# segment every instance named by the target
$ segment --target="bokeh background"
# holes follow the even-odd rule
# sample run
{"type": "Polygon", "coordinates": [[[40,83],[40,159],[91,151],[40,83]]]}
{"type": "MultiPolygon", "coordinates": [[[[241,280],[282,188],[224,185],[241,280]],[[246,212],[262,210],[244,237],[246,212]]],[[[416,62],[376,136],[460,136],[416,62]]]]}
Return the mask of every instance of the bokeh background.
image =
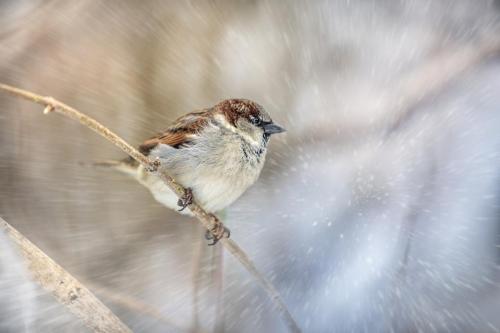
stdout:
{"type": "MultiPolygon", "coordinates": [[[[272,139],[266,166],[258,182],[226,212],[225,220],[235,239],[277,287],[304,332],[498,332],[500,328],[500,60],[500,2],[488,0],[465,0],[203,1],[71,1],[4,0],[0,2],[0,81],[58,99],[96,118],[135,145],[165,127],[178,116],[233,96],[252,99],[263,105],[288,132],[272,139]]],[[[224,254],[222,289],[220,283],[220,249],[207,247],[201,227],[191,218],[182,217],[155,202],[147,190],[125,176],[110,171],[82,166],[82,162],[124,157],[113,145],[76,123],[56,115],[43,116],[40,107],[0,93],[0,215],[93,290],[125,323],[138,332],[286,332],[285,327],[263,291],[231,256],[224,254]],[[140,304],[153,308],[156,314],[144,313],[140,304]]],[[[0,238],[0,332],[88,332],[77,319],[32,281],[17,251],[2,234],[0,238]]]]}

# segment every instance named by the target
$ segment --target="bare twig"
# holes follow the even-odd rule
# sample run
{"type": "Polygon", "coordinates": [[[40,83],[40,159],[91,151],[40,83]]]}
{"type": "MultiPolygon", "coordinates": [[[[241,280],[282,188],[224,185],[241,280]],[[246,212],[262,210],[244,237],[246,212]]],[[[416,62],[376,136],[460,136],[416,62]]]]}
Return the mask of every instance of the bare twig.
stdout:
{"type": "MultiPolygon", "coordinates": [[[[92,118],[61,102],[51,97],[46,97],[21,89],[0,83],[0,89],[4,90],[12,95],[31,101],[49,108],[51,112],[59,113],[65,116],[78,121],[83,125],[89,128],[117,146],[123,151],[157,176],[180,198],[183,196],[186,190],[162,169],[158,160],[152,160],[141,153],[116,134],[92,118]]],[[[286,325],[291,332],[300,332],[300,329],[288,310],[284,302],[278,292],[270,282],[259,272],[254,264],[242,249],[231,239],[224,238],[219,241],[232,255],[238,259],[241,263],[265,290],[276,308],[280,313],[286,325]]],[[[222,224],[220,220],[215,216],[206,212],[194,199],[193,202],[188,206],[190,210],[204,227],[211,231],[214,225],[222,224]]]]}
{"type": "Polygon", "coordinates": [[[95,332],[111,333],[124,332],[131,333],[132,331],[83,285],[26,238],[18,231],[0,217],[0,223],[4,231],[9,237],[20,249],[28,264],[29,269],[34,279],[46,290],[52,293],[57,300],[68,308],[68,310],[81,319],[85,325],[95,332]]]}

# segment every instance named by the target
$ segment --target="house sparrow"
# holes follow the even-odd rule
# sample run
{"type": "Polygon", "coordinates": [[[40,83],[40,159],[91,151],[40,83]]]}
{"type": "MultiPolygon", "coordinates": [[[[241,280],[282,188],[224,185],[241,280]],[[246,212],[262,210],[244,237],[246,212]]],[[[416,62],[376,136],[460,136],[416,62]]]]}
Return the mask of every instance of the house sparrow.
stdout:
{"type": "MultiPolygon", "coordinates": [[[[228,99],[200,112],[189,113],[177,119],[174,124],[161,133],[145,141],[139,148],[140,152],[159,161],[171,176],[188,190],[185,197],[181,200],[157,177],[131,158],[111,163],[116,169],[132,176],[150,190],[156,200],[171,209],[176,209],[181,206],[179,210],[182,214],[192,215],[188,207],[193,195],[199,204],[211,214],[220,211],[232,203],[256,181],[263,167],[270,135],[286,131],[281,127],[274,124],[268,113],[257,103],[244,99],[228,99]]],[[[213,239],[213,245],[219,240],[207,232],[207,239],[213,239]]]]}

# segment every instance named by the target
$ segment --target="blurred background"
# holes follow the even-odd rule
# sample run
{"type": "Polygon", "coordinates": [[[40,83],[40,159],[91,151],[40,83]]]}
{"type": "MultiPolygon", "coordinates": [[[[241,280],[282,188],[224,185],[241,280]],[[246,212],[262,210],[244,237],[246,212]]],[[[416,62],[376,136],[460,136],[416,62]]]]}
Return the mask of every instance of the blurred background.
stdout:
{"type": "MultiPolygon", "coordinates": [[[[134,145],[164,128],[178,116],[230,97],[250,98],[263,105],[287,133],[273,138],[264,170],[258,182],[226,211],[225,218],[233,237],[277,287],[303,332],[500,332],[500,23],[500,2],[491,0],[405,1],[401,0],[269,1],[68,1],[4,0],[0,2],[0,81],[56,98],[96,118],[134,145]]],[[[123,158],[122,152],[83,126],[57,115],[43,116],[40,107],[1,93],[0,98],[0,215],[97,294],[124,322],[137,332],[286,332],[286,328],[265,294],[236,260],[226,253],[221,267],[220,248],[207,247],[199,223],[160,206],[142,186],[122,174],[82,166],[79,162],[123,158]],[[218,275],[223,269],[223,287],[218,275]]],[[[15,249],[2,234],[0,238],[0,332],[88,332],[85,326],[32,281],[15,249]]]]}

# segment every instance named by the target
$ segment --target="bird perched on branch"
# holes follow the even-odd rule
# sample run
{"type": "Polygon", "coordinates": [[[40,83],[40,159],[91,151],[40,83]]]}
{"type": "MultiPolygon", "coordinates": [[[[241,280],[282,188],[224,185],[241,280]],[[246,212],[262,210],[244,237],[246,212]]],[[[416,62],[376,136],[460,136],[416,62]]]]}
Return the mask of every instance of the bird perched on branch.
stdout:
{"type": "MultiPolygon", "coordinates": [[[[149,172],[141,165],[131,158],[120,161],[103,162],[99,164],[110,166],[133,177],[150,190],[156,200],[171,209],[177,209],[184,214],[192,215],[188,207],[194,196],[199,204],[211,214],[220,211],[232,203],[239,197],[257,180],[263,167],[270,135],[285,131],[282,127],[274,124],[268,113],[257,103],[244,99],[228,99],[202,111],[189,113],[179,118],[163,132],[145,141],[139,148],[140,152],[158,161],[172,177],[188,190],[181,200],[155,175],[149,172]]],[[[224,236],[229,236],[229,230],[225,228],[217,237],[207,231],[207,239],[213,239],[211,246],[224,236]]]]}

